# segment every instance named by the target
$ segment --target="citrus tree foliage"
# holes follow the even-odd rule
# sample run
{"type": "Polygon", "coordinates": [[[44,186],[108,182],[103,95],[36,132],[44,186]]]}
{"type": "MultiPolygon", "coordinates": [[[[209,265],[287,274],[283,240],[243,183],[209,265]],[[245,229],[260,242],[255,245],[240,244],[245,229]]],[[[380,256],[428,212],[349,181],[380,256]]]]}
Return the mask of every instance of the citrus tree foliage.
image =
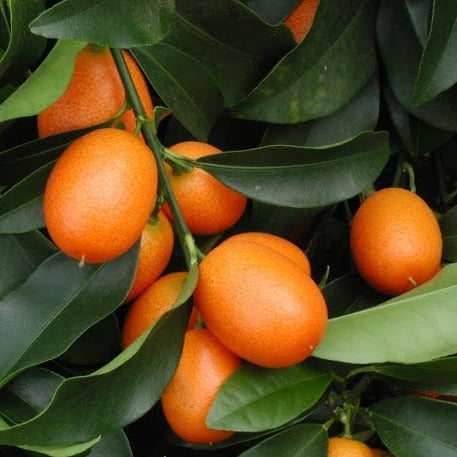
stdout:
{"type": "MultiPolygon", "coordinates": [[[[351,428],[353,435],[398,457],[456,457],[457,385],[457,265],[457,163],[457,2],[453,0],[321,0],[311,30],[299,44],[283,21],[299,2],[259,0],[62,0],[0,0],[0,454],[20,456],[35,452],[58,457],[77,455],[125,457],[158,455],[277,456],[325,456],[328,438],[351,428]],[[226,152],[191,163],[249,198],[248,208],[234,231],[263,230],[290,238],[310,255],[314,278],[324,290],[330,317],[326,335],[310,359],[296,366],[273,370],[245,364],[223,385],[206,419],[210,427],[237,431],[228,441],[201,447],[180,441],[167,427],[160,411],[160,396],[176,370],[198,272],[195,264],[173,309],[126,350],[121,350],[119,329],[126,312],[124,302],[133,281],[139,244],[110,263],[80,266],[57,249],[47,235],[42,212],[43,189],[56,159],[71,142],[94,127],[37,140],[36,115],[60,97],[70,80],[75,57],[87,42],[116,49],[129,48],[147,77],[154,95],[155,117],[147,122],[165,147],[187,138],[211,143],[226,152]],[[414,186],[439,216],[444,242],[443,267],[434,279],[401,296],[390,298],[373,291],[354,271],[348,247],[349,220],[370,188],[414,186]],[[419,390],[441,393],[439,400],[409,395],[419,390]]],[[[184,250],[176,246],[170,270],[183,269],[184,250]]],[[[196,238],[200,250],[207,251],[218,239],[196,238]]]]}

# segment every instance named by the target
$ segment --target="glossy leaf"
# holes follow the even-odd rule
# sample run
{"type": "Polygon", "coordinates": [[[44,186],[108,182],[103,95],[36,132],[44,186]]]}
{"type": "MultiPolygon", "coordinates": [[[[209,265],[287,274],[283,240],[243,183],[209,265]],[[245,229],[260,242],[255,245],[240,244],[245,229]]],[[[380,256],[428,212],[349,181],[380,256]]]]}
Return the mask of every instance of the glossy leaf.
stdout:
{"type": "Polygon", "coordinates": [[[138,250],[137,245],[124,255],[108,263],[78,266],[78,261],[59,253],[47,259],[34,271],[22,285],[5,296],[0,302],[0,344],[3,349],[0,355],[0,378],[4,382],[20,371],[60,355],[87,329],[111,313],[122,303],[130,288],[134,273],[138,250]]]}
{"type": "Polygon", "coordinates": [[[344,8],[336,8],[331,0],[321,0],[313,25],[305,40],[288,53],[248,96],[235,106],[232,111],[235,116],[240,118],[278,123],[297,123],[326,116],[334,112],[349,102],[367,83],[374,73],[376,66],[376,59],[374,43],[375,10],[370,0],[346,0],[344,8]]]}
{"type": "Polygon", "coordinates": [[[346,142],[322,148],[309,148],[293,146],[268,146],[242,151],[236,151],[205,157],[198,160],[197,165],[210,173],[226,185],[246,195],[250,198],[275,205],[294,207],[322,207],[352,197],[374,181],[383,169],[389,156],[388,137],[384,132],[366,132],[346,142]]]}
{"type": "Polygon", "coordinates": [[[47,180],[55,163],[52,162],[38,169],[0,196],[0,233],[22,233],[37,229],[44,227],[44,219],[42,207],[42,202],[43,194],[47,180]]]}
{"type": "Polygon", "coordinates": [[[114,8],[112,2],[108,0],[64,0],[40,15],[31,25],[32,32],[49,38],[66,39],[85,41],[118,48],[126,48],[153,44],[163,39],[169,30],[171,23],[171,15],[174,10],[174,0],[157,0],[153,2],[145,0],[117,0],[114,8]]]}
{"type": "Polygon", "coordinates": [[[173,29],[164,41],[192,56],[207,68],[217,81],[222,91],[226,105],[232,105],[252,89],[284,53],[291,49],[295,43],[289,30],[283,24],[275,26],[267,24],[241,2],[230,0],[192,0],[176,0],[177,12],[173,29]]]}
{"type": "Polygon", "coordinates": [[[418,397],[397,397],[383,400],[370,408],[370,416],[382,441],[396,457],[427,457],[431,456],[450,457],[457,457],[457,438],[454,425],[457,418],[457,405],[455,404],[418,397]]]}
{"type": "Polygon", "coordinates": [[[216,81],[206,68],[191,56],[167,44],[159,44],[150,47],[139,48],[133,51],[148,78],[160,97],[184,126],[190,132],[200,141],[206,141],[209,133],[223,106],[223,98],[216,81]]]}
{"type": "Polygon", "coordinates": [[[457,206],[454,206],[443,215],[439,220],[439,222],[443,238],[443,258],[451,262],[457,261],[457,206]]]}
{"type": "Polygon", "coordinates": [[[133,457],[132,451],[127,437],[125,433],[121,430],[120,430],[104,436],[91,450],[87,457],[133,457]]]}
{"type": "Polygon", "coordinates": [[[313,406],[320,398],[327,388],[331,380],[331,374],[313,368],[305,364],[299,364],[288,368],[273,370],[266,369],[254,366],[244,366],[236,372],[227,380],[219,391],[207,417],[207,422],[210,428],[223,429],[247,432],[262,431],[278,427],[290,421],[313,406]]]}
{"type": "Polygon", "coordinates": [[[275,457],[279,456],[284,457],[321,457],[327,454],[328,441],[327,432],[323,426],[315,424],[299,424],[288,428],[281,432],[260,442],[246,451],[241,453],[238,457],[275,457]]]}
{"type": "Polygon", "coordinates": [[[457,0],[434,0],[433,5],[433,11],[430,31],[420,64],[413,95],[413,100],[416,104],[420,104],[430,100],[451,87],[457,82],[457,0]]]}
{"type": "MultiPolygon", "coordinates": [[[[377,35],[380,52],[389,83],[397,100],[413,115],[433,126],[442,130],[457,132],[457,86],[442,93],[433,99],[419,106],[412,103],[412,95],[423,49],[421,42],[417,35],[414,22],[407,6],[407,0],[381,0],[377,20],[377,35]],[[397,39],[401,35],[401,40],[397,39]]],[[[416,13],[427,14],[427,9],[416,9],[416,13]]]]}
{"type": "Polygon", "coordinates": [[[9,0],[10,16],[10,27],[11,33],[8,46],[4,54],[0,56],[0,79],[11,79],[18,76],[20,80],[27,70],[41,57],[46,45],[46,40],[32,35],[28,28],[29,23],[39,14],[45,9],[42,0],[9,0]]]}
{"type": "Polygon", "coordinates": [[[457,264],[451,264],[441,270],[433,279],[409,292],[394,298],[379,306],[355,313],[329,320],[327,330],[324,338],[314,352],[314,356],[325,359],[351,363],[380,363],[387,362],[410,363],[424,362],[456,353],[457,335],[454,324],[457,318],[457,305],[455,298],[457,287],[457,264]]]}
{"type": "Polygon", "coordinates": [[[56,252],[54,245],[38,231],[33,231],[27,233],[15,235],[0,235],[0,298],[23,282],[32,272],[42,262],[48,257],[56,252]]]}
{"type": "Polygon", "coordinates": [[[332,144],[349,139],[364,131],[376,129],[379,112],[379,100],[380,94],[378,76],[375,76],[349,103],[333,113],[323,118],[299,124],[285,125],[269,125],[262,141],[262,145],[282,144],[302,146],[320,146],[332,144]]]}
{"type": "Polygon", "coordinates": [[[55,101],[62,95],[70,80],[73,70],[74,61],[78,52],[82,50],[86,43],[71,41],[62,41],[58,41],[46,58],[29,78],[9,97],[0,105],[0,122],[11,119],[35,115],[42,111],[55,101]]]}
{"type": "Polygon", "coordinates": [[[269,0],[245,0],[246,5],[264,19],[267,23],[275,24],[283,21],[294,9],[300,2],[300,0],[284,0],[280,2],[272,2],[269,0]]]}

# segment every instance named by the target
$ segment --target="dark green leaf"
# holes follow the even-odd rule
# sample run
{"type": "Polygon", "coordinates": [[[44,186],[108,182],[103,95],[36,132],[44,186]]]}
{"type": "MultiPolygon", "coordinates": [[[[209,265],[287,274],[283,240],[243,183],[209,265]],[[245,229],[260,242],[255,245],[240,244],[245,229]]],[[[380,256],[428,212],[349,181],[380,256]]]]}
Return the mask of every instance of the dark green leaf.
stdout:
{"type": "Polygon", "coordinates": [[[206,68],[191,56],[167,44],[161,43],[150,47],[139,48],[133,51],[149,80],[161,98],[187,130],[193,134],[199,141],[206,141],[212,126],[222,110],[223,104],[222,94],[216,81],[206,68]]]}
{"type": "Polygon", "coordinates": [[[285,52],[291,49],[295,44],[290,32],[285,25],[272,26],[265,23],[254,13],[240,2],[231,0],[194,0],[190,2],[186,0],[176,0],[177,12],[174,27],[171,34],[166,38],[165,42],[180,49],[193,57],[206,67],[216,79],[222,91],[226,105],[232,105],[252,89],[259,80],[285,52]]]}
{"type": "Polygon", "coordinates": [[[327,388],[331,380],[330,374],[311,367],[305,364],[300,364],[283,369],[271,370],[254,366],[244,366],[236,372],[227,380],[219,391],[207,417],[207,422],[210,428],[223,429],[247,432],[262,431],[278,427],[290,421],[313,406],[321,397],[327,388]]]}
{"type": "Polygon", "coordinates": [[[11,119],[35,115],[42,111],[55,101],[62,95],[70,80],[73,70],[73,65],[77,54],[85,45],[86,43],[70,41],[58,41],[46,58],[32,75],[9,97],[0,105],[0,122],[11,119]]]}
{"type": "Polygon", "coordinates": [[[78,261],[59,253],[49,258],[38,267],[21,286],[8,294],[0,301],[0,344],[2,348],[0,356],[0,378],[4,382],[20,371],[53,358],[63,353],[83,332],[115,310],[123,301],[128,292],[132,282],[138,253],[138,244],[119,258],[104,264],[78,266],[78,261]]]}
{"type": "Polygon", "coordinates": [[[10,14],[10,19],[11,33],[8,47],[5,52],[0,58],[0,78],[10,79],[19,76],[21,80],[25,75],[25,73],[41,56],[45,48],[46,42],[43,38],[32,35],[29,31],[28,26],[31,20],[33,19],[44,10],[44,3],[40,0],[9,0],[10,14]]]}
{"type": "Polygon", "coordinates": [[[344,8],[336,8],[332,0],[321,0],[312,28],[305,39],[280,61],[264,80],[244,99],[233,108],[233,114],[237,117],[274,123],[297,123],[326,116],[334,112],[349,102],[367,83],[374,73],[376,66],[376,56],[374,42],[375,8],[370,0],[351,0],[345,2],[344,8]]]}
{"type": "Polygon", "coordinates": [[[44,227],[44,219],[42,207],[42,201],[44,189],[48,178],[54,165],[54,161],[38,169],[8,190],[0,196],[0,233],[22,233],[44,227]]]}
{"type": "MultiPolygon", "coordinates": [[[[397,100],[411,113],[415,116],[438,129],[457,132],[457,87],[444,92],[430,101],[418,106],[412,103],[412,94],[423,49],[422,45],[416,33],[415,25],[406,0],[381,0],[379,9],[377,23],[377,34],[380,52],[389,83],[397,100]]],[[[416,13],[426,14],[426,9],[415,9],[416,13]]]]}
{"type": "Polygon", "coordinates": [[[399,397],[384,399],[370,408],[370,416],[382,441],[396,457],[428,457],[432,456],[447,457],[457,457],[457,436],[455,432],[455,422],[457,418],[457,405],[447,402],[437,401],[419,397],[399,397]]]}
{"type": "Polygon", "coordinates": [[[56,250],[53,244],[38,231],[34,231],[16,235],[0,235],[0,297],[2,297],[8,292],[12,290],[24,281],[35,268],[48,257],[53,254],[56,250]]]}
{"type": "Polygon", "coordinates": [[[87,457],[133,457],[129,442],[125,433],[121,430],[120,430],[104,436],[91,450],[87,457]]]}
{"type": "Polygon", "coordinates": [[[275,457],[279,456],[284,457],[324,457],[327,453],[328,442],[327,432],[323,426],[314,424],[298,424],[287,429],[261,442],[239,455],[239,457],[275,457]]]}
{"type": "Polygon", "coordinates": [[[457,288],[457,264],[451,264],[442,269],[433,279],[411,291],[394,298],[381,305],[370,309],[329,320],[327,330],[324,338],[314,352],[314,356],[325,359],[351,363],[380,363],[387,362],[410,363],[419,363],[454,354],[457,347],[457,335],[454,324],[457,318],[457,303],[455,299],[457,288]]]}
{"type": "Polygon", "coordinates": [[[411,23],[416,36],[422,46],[425,46],[429,30],[429,24],[432,10],[433,0],[405,0],[405,6],[407,9],[408,16],[410,17],[411,23]]]}
{"type": "Polygon", "coordinates": [[[291,13],[300,2],[300,0],[284,0],[280,2],[271,2],[271,0],[245,0],[246,5],[260,16],[267,22],[274,24],[281,22],[291,13]]]}
{"type": "Polygon", "coordinates": [[[169,30],[171,23],[171,16],[174,10],[174,0],[157,0],[153,2],[146,0],[117,0],[114,6],[111,0],[66,0],[59,3],[42,14],[30,25],[33,33],[50,38],[79,40],[119,48],[126,48],[153,44],[163,39],[169,30]]]}
{"type": "Polygon", "coordinates": [[[422,57],[413,94],[413,101],[418,104],[425,103],[451,87],[457,82],[457,0],[434,0],[431,27],[427,42],[422,57]]]}
{"type": "Polygon", "coordinates": [[[443,238],[443,258],[448,261],[453,262],[457,261],[457,206],[454,206],[443,215],[439,220],[439,222],[443,238]]]}
{"type": "Polygon", "coordinates": [[[389,156],[388,135],[384,132],[366,132],[346,142],[322,148],[309,148],[293,146],[269,146],[241,151],[236,151],[204,157],[197,161],[197,165],[212,174],[223,183],[255,200],[280,206],[299,207],[322,207],[352,197],[374,181],[383,169],[389,156]]]}
{"type": "Polygon", "coordinates": [[[331,144],[346,140],[355,136],[363,131],[375,129],[377,123],[379,112],[379,85],[378,74],[347,104],[332,114],[321,119],[306,122],[302,124],[284,125],[269,125],[262,142],[263,145],[282,144],[302,146],[319,146],[331,144]]]}

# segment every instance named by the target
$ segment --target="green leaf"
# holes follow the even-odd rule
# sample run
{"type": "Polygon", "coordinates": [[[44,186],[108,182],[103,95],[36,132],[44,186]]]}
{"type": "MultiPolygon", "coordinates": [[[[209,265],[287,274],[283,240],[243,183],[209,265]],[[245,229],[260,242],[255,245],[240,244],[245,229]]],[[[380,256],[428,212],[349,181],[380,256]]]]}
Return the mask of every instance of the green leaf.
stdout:
{"type": "Polygon", "coordinates": [[[209,172],[223,183],[255,200],[280,206],[299,207],[321,207],[350,198],[372,183],[379,175],[387,162],[389,154],[388,135],[384,132],[365,132],[348,141],[333,146],[310,148],[291,146],[268,146],[246,150],[229,152],[201,158],[195,164],[209,172]]]}
{"type": "Polygon", "coordinates": [[[453,262],[457,261],[457,206],[454,206],[445,213],[439,220],[439,222],[443,238],[443,258],[448,261],[453,262]]]}
{"type": "Polygon", "coordinates": [[[405,0],[405,8],[407,9],[407,13],[409,17],[415,34],[422,46],[425,46],[429,30],[429,24],[432,10],[433,0],[405,0]]]}
{"type": "Polygon", "coordinates": [[[0,320],[2,328],[0,335],[0,343],[2,350],[0,357],[0,378],[4,382],[26,368],[54,358],[63,353],[83,332],[115,310],[123,301],[129,290],[133,279],[138,251],[138,244],[122,256],[108,263],[79,266],[77,260],[68,257],[61,253],[56,254],[44,261],[28,278],[22,285],[5,296],[0,302],[0,320]]]}
{"type": "Polygon", "coordinates": [[[200,141],[206,141],[209,133],[215,121],[221,112],[223,105],[223,98],[217,82],[204,66],[191,56],[167,44],[162,43],[146,48],[140,48],[133,50],[134,54],[154,88],[165,103],[184,126],[188,130],[200,141]]]}
{"type": "Polygon", "coordinates": [[[56,251],[54,245],[38,231],[34,231],[16,235],[0,235],[0,297],[2,297],[7,293],[15,288],[25,280],[39,264],[56,251]]]}
{"type": "Polygon", "coordinates": [[[104,436],[91,450],[87,457],[133,457],[132,451],[127,437],[125,433],[121,429],[104,436]]]}
{"type": "MultiPolygon", "coordinates": [[[[422,45],[416,32],[414,18],[411,14],[406,0],[381,0],[377,20],[377,35],[380,53],[389,83],[397,100],[411,113],[416,117],[437,128],[443,130],[457,132],[457,87],[447,90],[429,101],[419,106],[415,105],[412,101],[412,95],[423,49],[422,45]]],[[[427,14],[427,7],[414,10],[418,13],[427,14]]],[[[423,18],[424,22],[428,18],[423,18]]]]}
{"type": "Polygon", "coordinates": [[[32,35],[28,28],[29,22],[44,10],[44,3],[40,0],[9,0],[11,33],[8,46],[5,52],[0,58],[0,79],[12,79],[18,76],[22,78],[27,70],[40,58],[44,51],[47,42],[43,38],[32,35]]]}
{"type": "Polygon", "coordinates": [[[376,128],[379,112],[380,96],[378,74],[347,104],[332,114],[320,119],[306,122],[301,124],[281,125],[269,125],[262,141],[262,145],[282,144],[302,146],[319,146],[332,144],[352,138],[363,131],[372,130],[376,128]]]}
{"type": "Polygon", "coordinates": [[[299,364],[285,369],[272,370],[249,365],[244,366],[232,375],[220,389],[208,414],[207,419],[208,427],[213,428],[249,432],[262,431],[278,427],[290,421],[313,406],[321,397],[330,383],[331,375],[305,364],[299,364]]]}
{"type": "Polygon", "coordinates": [[[42,207],[42,202],[43,194],[47,180],[56,162],[52,162],[38,169],[15,185],[0,196],[0,233],[22,233],[44,227],[44,219],[42,207]]]}
{"type": "Polygon", "coordinates": [[[433,5],[433,11],[430,31],[422,57],[413,94],[413,102],[417,104],[425,103],[451,87],[457,82],[457,0],[434,0],[433,5]]]}
{"type": "Polygon", "coordinates": [[[33,33],[50,38],[78,40],[119,48],[126,48],[153,44],[163,39],[168,32],[171,24],[171,16],[174,11],[174,0],[157,0],[153,2],[146,0],[117,0],[114,8],[111,0],[66,0],[59,3],[39,16],[30,26],[33,33]]]}
{"type": "Polygon", "coordinates": [[[65,90],[71,78],[73,71],[73,65],[77,54],[82,50],[86,43],[69,41],[58,41],[46,58],[29,78],[9,97],[0,105],[0,122],[17,118],[35,115],[42,111],[59,98],[65,90]]]}
{"type": "Polygon", "coordinates": [[[329,320],[327,330],[324,338],[314,352],[314,356],[325,359],[351,363],[381,363],[385,362],[414,363],[424,362],[457,353],[457,335],[454,324],[457,318],[457,305],[455,298],[457,287],[457,264],[450,264],[442,269],[433,279],[411,291],[394,298],[379,306],[359,312],[329,320]]]}
{"type": "Polygon", "coordinates": [[[457,383],[457,357],[451,357],[447,358],[421,363],[407,365],[399,364],[386,364],[374,366],[371,371],[394,378],[409,381],[415,381],[423,383],[457,383]]]}
{"type": "Polygon", "coordinates": [[[275,457],[279,456],[284,457],[321,457],[327,454],[328,441],[327,432],[323,426],[315,424],[298,424],[262,441],[239,455],[239,457],[275,457]]]}
{"type": "Polygon", "coordinates": [[[246,5],[264,19],[267,23],[275,24],[283,21],[295,8],[300,2],[300,0],[284,0],[280,2],[271,2],[271,0],[245,0],[246,5]]]}
{"type": "Polygon", "coordinates": [[[383,442],[396,457],[428,457],[432,456],[457,457],[457,436],[455,432],[455,422],[457,418],[457,405],[451,403],[418,397],[397,397],[383,400],[370,408],[370,418],[374,423],[378,434],[383,442]]]}
{"type": "Polygon", "coordinates": [[[290,31],[283,24],[275,26],[267,24],[241,2],[230,0],[192,0],[176,0],[177,12],[173,29],[164,41],[190,55],[203,64],[216,79],[222,91],[226,105],[231,105],[235,103],[257,84],[281,56],[295,45],[290,31]]]}
{"type": "Polygon", "coordinates": [[[326,116],[334,112],[349,102],[367,83],[374,73],[376,66],[376,57],[374,41],[375,10],[370,0],[347,0],[343,8],[336,8],[332,0],[322,0],[316,13],[313,26],[305,39],[281,60],[250,94],[232,109],[233,115],[240,118],[278,123],[297,123],[326,116]]]}

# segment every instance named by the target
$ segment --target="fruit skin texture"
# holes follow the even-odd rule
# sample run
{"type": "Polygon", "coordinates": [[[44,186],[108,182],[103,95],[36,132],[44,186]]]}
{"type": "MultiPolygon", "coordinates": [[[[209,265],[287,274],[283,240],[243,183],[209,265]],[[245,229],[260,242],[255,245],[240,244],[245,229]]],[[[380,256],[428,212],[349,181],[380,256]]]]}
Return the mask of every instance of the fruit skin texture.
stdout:
{"type": "MultiPolygon", "coordinates": [[[[64,93],[59,99],[38,115],[38,134],[40,138],[76,129],[93,126],[103,122],[107,121],[120,111],[125,101],[125,91],[113,59],[108,48],[96,49],[91,45],[87,45],[77,56],[72,77],[64,93]]],[[[147,84],[141,70],[131,55],[124,50],[123,54],[135,86],[148,116],[152,116],[153,105],[147,84]]],[[[127,131],[133,132],[136,125],[135,115],[130,108],[118,121],[123,122],[127,131]]]]}
{"type": "Polygon", "coordinates": [[[301,0],[301,1],[285,20],[284,22],[289,28],[294,36],[296,43],[302,41],[309,31],[313,23],[316,11],[319,4],[319,0],[301,0]]]}
{"type": "Polygon", "coordinates": [[[194,303],[200,312],[202,319],[215,336],[232,351],[249,362],[268,368],[278,368],[293,365],[307,358],[317,346],[324,334],[327,322],[327,310],[325,300],[321,292],[309,275],[288,258],[269,248],[258,244],[229,238],[210,252],[200,264],[200,276],[194,296],[194,303]]]}
{"type": "Polygon", "coordinates": [[[170,223],[161,210],[157,215],[157,220],[153,222],[148,222],[142,232],[140,249],[136,273],[132,287],[125,301],[130,301],[134,299],[156,280],[162,273],[166,267],[170,259],[172,253],[174,242],[174,237],[173,230],[170,223]]]}
{"type": "Polygon", "coordinates": [[[249,242],[253,242],[270,248],[288,258],[309,274],[311,274],[311,268],[310,263],[305,253],[297,246],[291,242],[281,237],[269,233],[261,232],[244,232],[230,237],[229,240],[241,240],[249,242]]]}
{"type": "Polygon", "coordinates": [[[333,437],[329,439],[328,453],[326,457],[373,457],[372,451],[366,444],[362,442],[357,440],[337,437],[333,437]]]}
{"type": "Polygon", "coordinates": [[[126,252],[139,239],[154,206],[157,188],[157,168],[152,153],[143,142],[128,132],[111,128],[93,131],[81,137],[69,146],[58,159],[52,171],[45,187],[43,207],[45,222],[51,237],[58,247],[69,256],[90,263],[97,263],[111,260],[126,252]]]}
{"type": "Polygon", "coordinates": [[[386,188],[374,193],[363,202],[354,216],[351,227],[350,238],[350,245],[355,264],[360,274],[372,288],[389,295],[399,295],[429,280],[438,272],[442,254],[442,237],[438,223],[431,209],[419,196],[407,190],[399,188],[386,188]]]}
{"type": "MultiPolygon", "coordinates": [[[[234,191],[222,184],[204,170],[196,168],[189,172],[176,175],[172,173],[171,167],[167,166],[167,173],[184,219],[190,231],[198,235],[207,235],[216,234],[226,230],[234,225],[240,218],[244,211],[247,201],[245,196],[234,191]]],[[[208,144],[195,141],[186,141],[174,145],[168,149],[187,158],[195,159],[205,156],[220,153],[220,150],[208,144]]],[[[163,209],[168,218],[172,218],[168,205],[164,205],[163,209]]]]}
{"type": "MultiPolygon", "coordinates": [[[[187,275],[187,272],[174,272],[161,277],[151,285],[131,304],[123,324],[121,344],[124,349],[140,336],[149,326],[158,321],[163,314],[171,309],[177,298],[187,275]]],[[[193,328],[197,320],[197,313],[194,308],[190,317],[188,328],[193,328]]]]}
{"type": "Polygon", "coordinates": [[[183,350],[177,370],[162,396],[162,405],[165,416],[171,428],[181,439],[194,443],[208,444],[224,440],[231,436],[233,432],[229,431],[209,429],[206,425],[206,417],[220,387],[241,365],[240,359],[232,353],[213,336],[208,329],[193,329],[185,333],[183,350]]]}

